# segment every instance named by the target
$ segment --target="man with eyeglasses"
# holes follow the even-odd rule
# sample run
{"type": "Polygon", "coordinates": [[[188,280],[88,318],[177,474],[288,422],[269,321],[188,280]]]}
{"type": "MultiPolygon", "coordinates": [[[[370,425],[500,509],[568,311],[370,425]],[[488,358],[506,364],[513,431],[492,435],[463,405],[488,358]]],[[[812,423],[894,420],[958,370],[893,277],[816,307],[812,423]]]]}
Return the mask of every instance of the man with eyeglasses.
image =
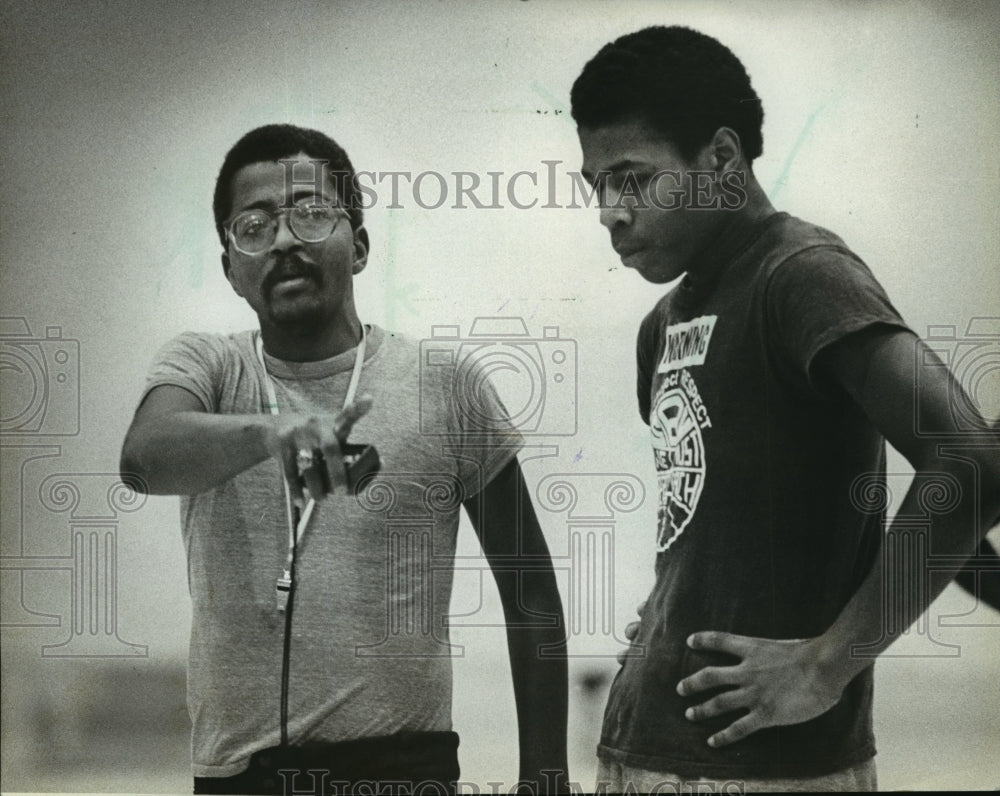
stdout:
{"type": "Polygon", "coordinates": [[[226,279],[258,316],[259,329],[230,335],[185,333],[166,345],[156,358],[122,451],[122,475],[140,491],[179,495],[193,609],[188,685],[195,793],[347,792],[362,786],[399,792],[454,792],[459,774],[456,736],[451,725],[451,668],[447,622],[459,508],[465,506],[496,579],[504,609],[520,735],[520,777],[538,791],[557,787],[566,768],[567,681],[561,605],[549,555],[515,456],[523,441],[490,386],[468,397],[455,390],[453,368],[420,369],[418,344],[358,319],[352,280],[366,266],[369,249],[355,173],[346,153],[325,134],[288,125],[271,125],[249,132],[228,152],[216,184],[214,210],[226,279]],[[461,404],[474,398],[479,403],[473,416],[461,404]]]}

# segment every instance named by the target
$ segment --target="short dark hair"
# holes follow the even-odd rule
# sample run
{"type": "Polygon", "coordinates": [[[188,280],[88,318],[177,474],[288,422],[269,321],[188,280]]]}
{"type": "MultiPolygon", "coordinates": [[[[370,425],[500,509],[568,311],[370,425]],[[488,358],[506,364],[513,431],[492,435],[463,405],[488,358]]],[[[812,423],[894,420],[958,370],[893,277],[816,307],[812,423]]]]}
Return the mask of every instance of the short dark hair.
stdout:
{"type": "Polygon", "coordinates": [[[227,247],[227,236],[223,225],[232,210],[232,178],[242,167],[255,163],[276,161],[302,152],[314,159],[327,161],[327,167],[337,186],[340,199],[349,216],[352,228],[357,231],[363,224],[363,213],[356,173],[346,152],[333,139],[318,131],[287,124],[271,124],[254,129],[243,136],[227,153],[216,181],[213,203],[213,208],[216,227],[223,248],[227,247]]]}
{"type": "Polygon", "coordinates": [[[579,126],[593,129],[634,118],[642,118],[676,145],[682,156],[690,161],[721,126],[729,127],[738,134],[748,164],[762,153],[763,108],[743,64],[729,49],[712,37],[683,26],[653,26],[621,37],[603,47],[586,65],[574,84],[571,93],[572,116],[579,126]]]}

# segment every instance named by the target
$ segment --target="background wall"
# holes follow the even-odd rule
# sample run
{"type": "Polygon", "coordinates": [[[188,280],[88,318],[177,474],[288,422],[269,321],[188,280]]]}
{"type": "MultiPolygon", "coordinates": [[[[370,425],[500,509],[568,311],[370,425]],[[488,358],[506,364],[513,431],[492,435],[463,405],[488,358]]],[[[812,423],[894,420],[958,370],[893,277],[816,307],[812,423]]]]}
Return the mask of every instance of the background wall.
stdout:
{"type": "MultiPolygon", "coordinates": [[[[638,321],[663,291],[621,269],[593,208],[570,209],[569,172],[578,170],[580,155],[568,103],[569,88],[585,62],[608,40],[648,24],[686,24],[721,38],[744,61],[765,107],[765,153],[754,168],[777,206],[834,230],[866,259],[914,330],[946,338],[985,412],[1000,415],[1000,223],[1000,92],[1000,6],[986,2],[670,2],[311,3],[307,2],[2,2],[0,234],[2,426],[3,791],[188,791],[184,666],[190,614],[175,498],[132,499],[114,486],[120,445],[155,349],[180,330],[237,330],[256,320],[223,280],[210,208],[214,178],[228,147],[249,128],[277,120],[318,127],[344,144],[358,169],[442,173],[452,184],[441,208],[421,207],[404,181],[396,208],[380,182],[380,200],[367,216],[373,246],[368,269],[355,280],[362,318],[427,339],[436,324],[457,325],[465,335],[476,318],[519,317],[542,352],[576,353],[572,394],[549,385],[540,430],[573,433],[536,438],[546,456],[524,462],[532,488],[563,472],[587,501],[616,479],[632,484],[632,502],[578,508],[574,517],[541,500],[539,509],[571,616],[573,777],[591,787],[597,730],[622,630],[653,581],[655,480],[645,430],[634,409],[633,341],[638,321]],[[480,198],[490,203],[488,171],[502,172],[500,209],[457,208],[453,171],[481,174],[480,198]],[[516,182],[519,210],[504,192],[517,171],[535,173],[516,182]],[[574,553],[573,540],[598,544],[590,556],[574,553]],[[605,518],[587,527],[575,518],[587,513],[605,518]],[[550,173],[558,186],[553,203],[546,192],[550,173]]],[[[952,587],[911,635],[876,666],[880,781],[885,788],[983,788],[1000,786],[999,616],[952,587]]],[[[471,528],[463,525],[455,598],[455,724],[462,736],[463,777],[470,782],[512,781],[516,774],[516,730],[499,606],[488,575],[483,577],[471,528]]],[[[894,456],[892,490],[905,489],[908,467],[894,456]]],[[[437,181],[422,182],[422,205],[437,202],[437,181]]]]}

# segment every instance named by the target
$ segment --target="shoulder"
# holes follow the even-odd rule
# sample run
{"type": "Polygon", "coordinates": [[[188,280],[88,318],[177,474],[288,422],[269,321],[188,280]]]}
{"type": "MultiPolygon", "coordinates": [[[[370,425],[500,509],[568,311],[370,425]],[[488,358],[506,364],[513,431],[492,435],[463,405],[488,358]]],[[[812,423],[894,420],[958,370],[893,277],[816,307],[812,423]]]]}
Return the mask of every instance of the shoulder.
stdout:
{"type": "Polygon", "coordinates": [[[818,354],[844,338],[867,329],[878,327],[908,331],[906,324],[883,287],[864,261],[836,235],[822,228],[798,222],[801,233],[795,237],[799,244],[786,251],[782,258],[770,264],[764,290],[766,318],[769,332],[778,342],[779,349],[809,371],[818,354]]]}
{"type": "Polygon", "coordinates": [[[376,345],[376,352],[384,349],[392,353],[405,352],[413,353],[420,350],[423,340],[407,333],[391,330],[372,324],[369,328],[369,339],[376,345]]]}
{"type": "Polygon", "coordinates": [[[373,324],[368,327],[368,337],[367,344],[370,353],[366,354],[366,367],[375,370],[383,369],[395,378],[405,380],[406,375],[420,372],[423,341],[411,335],[386,329],[373,324]]]}
{"type": "Polygon", "coordinates": [[[847,248],[842,238],[832,231],[826,228],[786,213],[780,212],[774,224],[770,224],[764,235],[773,240],[788,244],[795,248],[805,248],[816,245],[829,245],[847,248]]]}
{"type": "Polygon", "coordinates": [[[782,213],[783,218],[771,226],[765,234],[770,256],[766,258],[767,272],[769,276],[787,264],[801,262],[807,260],[835,263],[863,263],[838,234],[825,228],[782,213]]]}
{"type": "Polygon", "coordinates": [[[194,394],[208,411],[217,411],[227,386],[237,383],[242,373],[254,367],[253,360],[256,356],[253,345],[254,334],[248,331],[230,335],[201,332],[186,332],[179,334],[160,347],[148,372],[144,396],[149,394],[154,388],[165,385],[179,386],[194,394]]]}
{"type": "Polygon", "coordinates": [[[246,348],[253,350],[256,333],[253,329],[239,332],[226,334],[222,333],[195,331],[187,331],[179,333],[162,346],[163,349],[180,348],[196,351],[234,351],[246,348]]]}
{"type": "Polygon", "coordinates": [[[178,334],[160,347],[154,361],[160,363],[177,365],[197,363],[205,367],[217,367],[221,368],[230,363],[256,356],[254,347],[256,336],[254,331],[249,330],[230,334],[188,331],[178,334]]]}
{"type": "Polygon", "coordinates": [[[832,290],[835,296],[843,292],[870,291],[882,292],[882,288],[866,263],[837,235],[829,230],[787,215],[771,232],[772,243],[759,274],[764,281],[766,293],[772,301],[786,294],[811,293],[832,290]]]}

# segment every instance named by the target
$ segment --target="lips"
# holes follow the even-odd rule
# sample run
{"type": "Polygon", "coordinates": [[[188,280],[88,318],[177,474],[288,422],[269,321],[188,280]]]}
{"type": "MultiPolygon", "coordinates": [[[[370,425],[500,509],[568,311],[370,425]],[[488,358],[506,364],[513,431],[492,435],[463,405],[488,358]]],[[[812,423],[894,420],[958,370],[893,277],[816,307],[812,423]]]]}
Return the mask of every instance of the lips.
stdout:
{"type": "Polygon", "coordinates": [[[616,253],[622,258],[627,257],[639,251],[639,247],[623,239],[612,234],[611,239],[612,246],[616,253]]]}
{"type": "Polygon", "coordinates": [[[638,247],[631,247],[623,245],[613,247],[625,266],[628,266],[627,260],[642,250],[638,247]]]}

